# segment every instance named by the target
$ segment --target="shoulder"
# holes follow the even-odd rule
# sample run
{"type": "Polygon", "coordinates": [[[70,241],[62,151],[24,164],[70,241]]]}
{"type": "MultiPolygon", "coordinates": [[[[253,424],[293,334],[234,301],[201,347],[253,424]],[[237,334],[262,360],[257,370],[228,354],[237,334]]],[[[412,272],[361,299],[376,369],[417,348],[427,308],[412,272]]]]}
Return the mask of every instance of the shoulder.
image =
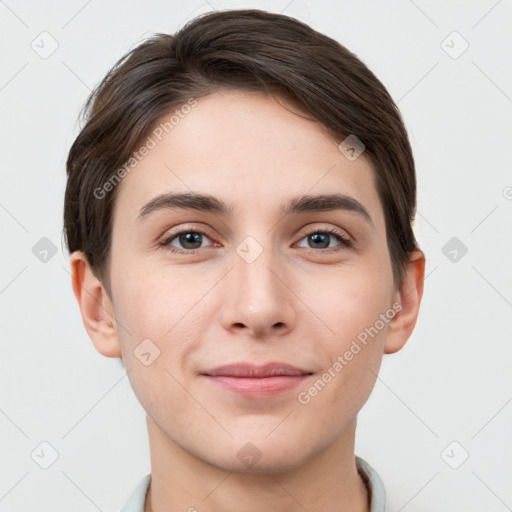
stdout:
{"type": "Polygon", "coordinates": [[[151,481],[151,473],[145,475],[135,488],[120,512],[144,512],[145,497],[151,481]]]}
{"type": "Polygon", "coordinates": [[[380,476],[374,468],[366,461],[360,457],[356,456],[356,465],[361,476],[369,491],[371,503],[370,512],[385,512],[386,508],[386,494],[383,482],[380,476]]]}

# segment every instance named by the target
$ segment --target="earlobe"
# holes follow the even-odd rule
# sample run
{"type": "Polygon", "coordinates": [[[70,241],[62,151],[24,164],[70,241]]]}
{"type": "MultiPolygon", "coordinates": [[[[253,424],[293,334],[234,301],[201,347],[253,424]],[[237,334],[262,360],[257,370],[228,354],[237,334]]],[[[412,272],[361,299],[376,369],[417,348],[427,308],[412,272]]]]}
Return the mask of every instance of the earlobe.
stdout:
{"type": "Polygon", "coordinates": [[[425,255],[420,249],[416,249],[411,252],[409,262],[406,268],[406,273],[403,285],[397,292],[396,300],[401,303],[401,309],[389,323],[385,342],[384,353],[391,354],[400,350],[405,344],[411,335],[416,323],[418,317],[419,309],[423,293],[423,286],[425,267],[425,255]]]}
{"type": "Polygon", "coordinates": [[[81,251],[74,251],[70,257],[70,262],[72,278],[72,287],[79,306],[84,326],[96,349],[105,357],[121,358],[121,350],[118,338],[113,306],[103,285],[93,272],[86,255],[81,251]]]}

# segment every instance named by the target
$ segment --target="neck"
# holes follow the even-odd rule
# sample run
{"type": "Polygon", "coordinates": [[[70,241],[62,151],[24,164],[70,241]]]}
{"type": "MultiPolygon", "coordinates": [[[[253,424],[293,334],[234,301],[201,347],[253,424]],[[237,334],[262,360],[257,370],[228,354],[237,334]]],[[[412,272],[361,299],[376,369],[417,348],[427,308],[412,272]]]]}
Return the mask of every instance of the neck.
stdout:
{"type": "Polygon", "coordinates": [[[221,510],[225,512],[255,512],[267,509],[276,512],[302,512],[307,509],[321,512],[345,511],[356,512],[369,512],[367,489],[357,471],[354,454],[355,420],[333,444],[291,471],[259,474],[251,473],[236,473],[217,467],[195,457],[172,441],[165,434],[148,416],[147,420],[149,437],[152,474],[150,488],[147,494],[144,512],[161,512],[172,510],[211,512],[221,510]]]}

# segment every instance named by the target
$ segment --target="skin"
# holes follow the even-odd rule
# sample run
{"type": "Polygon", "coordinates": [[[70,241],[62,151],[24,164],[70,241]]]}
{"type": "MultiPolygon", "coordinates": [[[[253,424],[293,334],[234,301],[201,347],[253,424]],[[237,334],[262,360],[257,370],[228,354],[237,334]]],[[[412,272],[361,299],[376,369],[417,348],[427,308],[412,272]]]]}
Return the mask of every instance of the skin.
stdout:
{"type": "Polygon", "coordinates": [[[147,413],[152,479],[145,511],[189,510],[225,512],[368,511],[366,492],[355,467],[354,446],[357,414],[372,391],[384,352],[390,354],[402,349],[414,329],[422,296],[425,259],[420,249],[413,251],[402,288],[395,289],[386,238],[384,214],[375,187],[374,170],[364,155],[349,162],[322,124],[292,114],[283,97],[237,91],[224,91],[199,99],[197,105],[123,180],[114,212],[111,262],[111,298],[93,273],[83,252],[71,254],[73,286],[88,334],[101,355],[123,359],[132,388],[147,413]],[[298,387],[270,398],[246,398],[213,385],[198,372],[237,360],[261,364],[271,361],[285,362],[316,373],[298,387]],[[233,217],[191,210],[165,210],[136,221],[141,207],[158,194],[172,191],[210,194],[233,206],[233,217]],[[356,212],[341,210],[282,215],[279,208],[294,196],[335,192],[348,195],[360,202],[370,214],[373,225],[356,212]],[[403,307],[307,405],[297,399],[343,354],[362,331],[375,323],[397,301],[403,307]],[[148,337],[160,349],[160,355],[147,367],[133,354],[137,346],[148,337]],[[237,247],[248,235],[254,238],[264,251],[251,264],[237,254],[237,247]],[[335,236],[328,234],[324,245],[313,244],[310,235],[333,227],[354,242],[353,248],[343,247],[335,236]],[[261,459],[251,467],[245,466],[236,454],[249,441],[261,452],[261,459]],[[175,237],[169,247],[157,243],[175,232],[205,232],[195,246],[175,237]],[[195,254],[185,252],[200,246],[195,254]]]}

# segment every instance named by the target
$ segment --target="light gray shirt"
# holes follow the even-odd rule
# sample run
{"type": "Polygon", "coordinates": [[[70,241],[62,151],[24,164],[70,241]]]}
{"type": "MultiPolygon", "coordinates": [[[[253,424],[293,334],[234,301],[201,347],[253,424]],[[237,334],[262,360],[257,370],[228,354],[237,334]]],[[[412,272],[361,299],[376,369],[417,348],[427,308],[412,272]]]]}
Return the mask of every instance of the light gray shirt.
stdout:
{"type": "MultiPolygon", "coordinates": [[[[356,456],[356,465],[360,475],[367,486],[370,496],[371,501],[370,512],[385,512],[386,508],[386,495],[383,483],[379,475],[370,465],[370,464],[361,458],[356,456]]],[[[144,512],[145,499],[151,480],[151,473],[145,475],[130,496],[128,500],[120,512],[144,512]]]]}

